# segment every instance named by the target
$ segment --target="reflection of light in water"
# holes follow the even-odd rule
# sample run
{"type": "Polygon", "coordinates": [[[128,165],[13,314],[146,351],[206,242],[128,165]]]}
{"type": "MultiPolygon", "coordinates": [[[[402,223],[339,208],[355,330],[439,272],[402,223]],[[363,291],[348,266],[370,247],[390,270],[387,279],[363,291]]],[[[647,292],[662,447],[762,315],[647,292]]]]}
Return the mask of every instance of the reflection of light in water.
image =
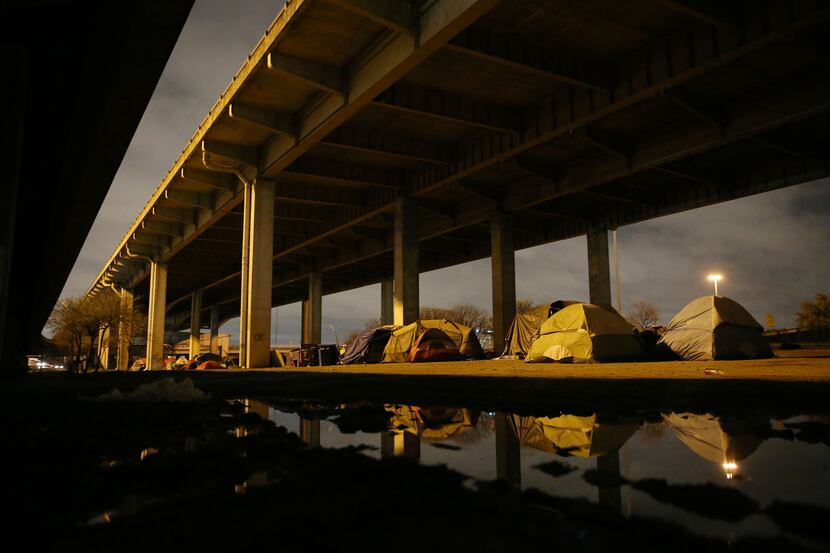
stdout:
{"type": "Polygon", "coordinates": [[[150,447],[141,451],[140,456],[140,460],[142,461],[146,459],[148,457],[159,453],[158,449],[150,447]]]}
{"type": "Polygon", "coordinates": [[[738,465],[736,462],[726,460],[722,465],[727,479],[731,479],[734,477],[734,473],[738,471],[738,465]]]}

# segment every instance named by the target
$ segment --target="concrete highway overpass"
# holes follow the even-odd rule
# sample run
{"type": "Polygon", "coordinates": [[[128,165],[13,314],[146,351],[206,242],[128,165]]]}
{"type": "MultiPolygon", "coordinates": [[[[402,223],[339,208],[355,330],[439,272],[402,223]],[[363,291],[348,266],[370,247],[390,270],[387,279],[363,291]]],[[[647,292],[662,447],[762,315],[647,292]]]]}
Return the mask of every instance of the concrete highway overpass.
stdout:
{"type": "Polygon", "coordinates": [[[197,130],[89,289],[92,296],[115,286],[126,303],[144,297],[150,313],[148,352],[154,366],[160,364],[165,320],[198,330],[240,316],[243,365],[267,366],[271,307],[303,300],[303,340],[319,342],[322,295],[382,282],[382,319],[402,324],[418,317],[418,273],[492,256],[495,335],[500,340],[515,311],[514,250],[587,234],[591,302],[611,303],[607,233],[609,229],[827,176],[830,84],[829,4],[820,1],[716,2],[684,0],[435,0],[400,2],[377,0],[291,0],[281,11],[197,130]]]}
{"type": "Polygon", "coordinates": [[[2,69],[0,103],[5,107],[0,125],[0,349],[0,375],[19,374],[26,370],[25,354],[41,350],[40,334],[75,262],[193,4],[193,0],[154,0],[138,2],[108,2],[49,0],[30,1],[4,0],[0,5],[0,62],[2,69]]]}

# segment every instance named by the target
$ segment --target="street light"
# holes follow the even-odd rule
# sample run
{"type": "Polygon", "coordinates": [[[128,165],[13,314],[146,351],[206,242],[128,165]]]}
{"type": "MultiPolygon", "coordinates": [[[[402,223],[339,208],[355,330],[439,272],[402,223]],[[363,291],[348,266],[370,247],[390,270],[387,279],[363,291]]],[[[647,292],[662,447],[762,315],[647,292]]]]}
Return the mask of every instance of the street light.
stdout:
{"type": "Polygon", "coordinates": [[[714,295],[718,297],[718,281],[722,279],[722,275],[718,274],[709,274],[707,278],[714,283],[714,295]]]}

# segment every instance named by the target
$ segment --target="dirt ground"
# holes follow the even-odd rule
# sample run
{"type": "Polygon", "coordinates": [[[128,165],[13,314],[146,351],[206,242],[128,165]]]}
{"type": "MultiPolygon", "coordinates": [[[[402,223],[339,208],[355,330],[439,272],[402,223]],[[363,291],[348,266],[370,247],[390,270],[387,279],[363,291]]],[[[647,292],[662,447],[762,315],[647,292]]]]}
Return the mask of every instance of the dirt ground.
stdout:
{"type": "Polygon", "coordinates": [[[778,351],[775,358],[759,360],[721,361],[678,361],[587,364],[527,363],[520,360],[492,360],[432,363],[413,363],[346,365],[277,369],[258,369],[263,372],[294,372],[379,375],[399,375],[487,377],[562,379],[713,379],[717,378],[767,380],[804,381],[830,382],[830,349],[778,351]],[[719,371],[706,373],[707,369],[719,371]]]}

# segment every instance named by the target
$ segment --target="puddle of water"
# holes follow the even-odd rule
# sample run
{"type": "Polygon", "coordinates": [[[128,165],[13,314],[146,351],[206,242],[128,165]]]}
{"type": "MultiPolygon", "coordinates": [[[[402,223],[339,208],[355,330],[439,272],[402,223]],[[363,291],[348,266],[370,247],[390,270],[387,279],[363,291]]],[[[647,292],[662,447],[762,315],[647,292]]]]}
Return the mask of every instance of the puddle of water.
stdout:
{"type": "MultiPolygon", "coordinates": [[[[374,458],[405,457],[426,465],[444,465],[469,477],[466,486],[475,488],[480,481],[502,480],[521,490],[535,489],[554,496],[587,499],[627,516],[644,516],[674,522],[697,534],[731,540],[748,536],[773,537],[782,534],[805,543],[803,530],[793,534],[790,519],[798,518],[800,506],[818,509],[813,514],[827,513],[830,503],[830,417],[808,415],[782,420],[758,414],[721,417],[706,413],[652,413],[647,416],[620,417],[602,413],[554,413],[531,416],[438,406],[354,404],[323,407],[317,405],[289,406],[244,400],[245,408],[299,436],[308,446],[328,448],[359,447],[363,455],[374,458]]],[[[241,487],[263,485],[267,476],[255,474],[241,487]]]]}

